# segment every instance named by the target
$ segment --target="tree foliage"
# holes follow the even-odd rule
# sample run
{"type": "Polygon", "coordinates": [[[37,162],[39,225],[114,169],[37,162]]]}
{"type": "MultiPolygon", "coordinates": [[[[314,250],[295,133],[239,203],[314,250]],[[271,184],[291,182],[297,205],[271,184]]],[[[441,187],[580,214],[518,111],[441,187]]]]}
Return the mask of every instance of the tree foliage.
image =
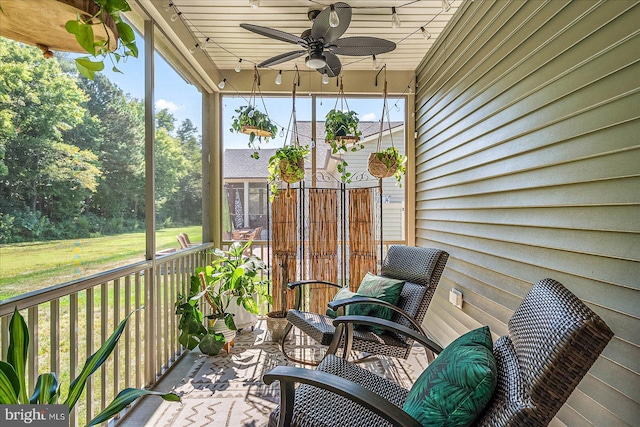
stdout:
{"type": "MultiPolygon", "coordinates": [[[[77,75],[70,60],[60,55],[48,60],[43,58],[39,50],[0,38],[0,243],[19,241],[82,237],[143,229],[145,206],[144,110],[142,101],[130,97],[103,75],[97,73],[94,80],[87,80],[77,75]]],[[[183,224],[201,223],[201,146],[195,126],[189,119],[176,126],[175,119],[167,109],[157,112],[156,143],[156,186],[158,218],[183,224]]]]}

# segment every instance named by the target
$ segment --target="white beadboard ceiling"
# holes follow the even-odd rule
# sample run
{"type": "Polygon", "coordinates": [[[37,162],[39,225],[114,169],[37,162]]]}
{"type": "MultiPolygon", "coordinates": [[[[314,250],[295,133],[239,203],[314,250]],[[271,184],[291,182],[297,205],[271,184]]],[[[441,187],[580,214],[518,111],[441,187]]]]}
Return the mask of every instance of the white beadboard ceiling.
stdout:
{"type": "MultiPolygon", "coordinates": [[[[189,31],[176,31],[187,50],[199,42],[214,65],[221,70],[233,70],[241,57],[243,69],[250,69],[253,65],[273,56],[298,49],[299,46],[261,36],[240,28],[240,22],[269,27],[298,35],[312,26],[306,15],[311,8],[320,9],[327,7],[332,3],[304,0],[260,0],[260,8],[254,9],[249,4],[249,0],[152,0],[149,4],[156,9],[154,16],[163,19],[166,26],[184,25],[189,31]],[[171,16],[178,13],[179,17],[175,22],[171,22],[171,16]],[[203,43],[207,36],[211,42],[203,43]]],[[[430,48],[460,4],[462,0],[453,1],[451,9],[444,12],[441,0],[400,1],[396,0],[353,0],[345,2],[353,8],[351,24],[342,37],[363,36],[379,37],[395,42],[398,47],[392,52],[377,57],[379,65],[386,64],[388,70],[414,70],[430,48]],[[391,28],[391,7],[395,6],[402,25],[398,28],[391,28]],[[432,36],[429,40],[425,40],[420,29],[422,25],[432,36]]],[[[372,70],[372,58],[340,56],[344,71],[372,70]]],[[[301,70],[306,68],[303,57],[275,66],[279,70],[293,70],[296,63],[301,70]]]]}

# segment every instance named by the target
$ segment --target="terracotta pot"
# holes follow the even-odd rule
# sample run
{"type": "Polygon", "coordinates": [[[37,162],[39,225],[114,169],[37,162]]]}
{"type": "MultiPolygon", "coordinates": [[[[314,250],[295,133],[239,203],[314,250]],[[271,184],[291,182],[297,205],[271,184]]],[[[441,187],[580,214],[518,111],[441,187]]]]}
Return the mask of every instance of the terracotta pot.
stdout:
{"type": "Polygon", "coordinates": [[[268,313],[266,318],[269,335],[272,342],[280,342],[284,334],[286,327],[288,324],[286,317],[273,317],[281,315],[280,311],[276,312],[272,312],[268,313]]]}

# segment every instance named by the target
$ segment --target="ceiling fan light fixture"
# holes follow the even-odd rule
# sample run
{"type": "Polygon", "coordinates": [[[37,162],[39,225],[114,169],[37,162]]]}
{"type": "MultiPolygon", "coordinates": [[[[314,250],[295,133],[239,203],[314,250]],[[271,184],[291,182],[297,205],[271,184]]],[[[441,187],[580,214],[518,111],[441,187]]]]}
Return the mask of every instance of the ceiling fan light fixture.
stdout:
{"type": "Polygon", "coordinates": [[[305,58],[305,63],[307,67],[314,69],[319,69],[324,67],[327,65],[325,56],[320,52],[313,52],[305,58]]]}
{"type": "Polygon", "coordinates": [[[330,8],[329,23],[330,27],[334,28],[338,27],[340,23],[339,18],[339,17],[336,10],[335,9],[335,5],[331,3],[330,8]]]}

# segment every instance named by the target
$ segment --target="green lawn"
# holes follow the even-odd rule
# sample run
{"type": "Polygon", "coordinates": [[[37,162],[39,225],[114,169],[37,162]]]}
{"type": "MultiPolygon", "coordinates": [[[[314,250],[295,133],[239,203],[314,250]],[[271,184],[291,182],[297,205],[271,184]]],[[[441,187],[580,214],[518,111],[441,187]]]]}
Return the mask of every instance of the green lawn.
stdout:
{"type": "MultiPolygon", "coordinates": [[[[94,274],[113,268],[144,260],[145,244],[145,232],[139,232],[94,238],[21,243],[0,245],[0,300],[94,274]]],[[[175,236],[181,232],[187,233],[193,243],[200,242],[201,226],[169,228],[156,231],[157,249],[180,248],[175,236]]]]}

